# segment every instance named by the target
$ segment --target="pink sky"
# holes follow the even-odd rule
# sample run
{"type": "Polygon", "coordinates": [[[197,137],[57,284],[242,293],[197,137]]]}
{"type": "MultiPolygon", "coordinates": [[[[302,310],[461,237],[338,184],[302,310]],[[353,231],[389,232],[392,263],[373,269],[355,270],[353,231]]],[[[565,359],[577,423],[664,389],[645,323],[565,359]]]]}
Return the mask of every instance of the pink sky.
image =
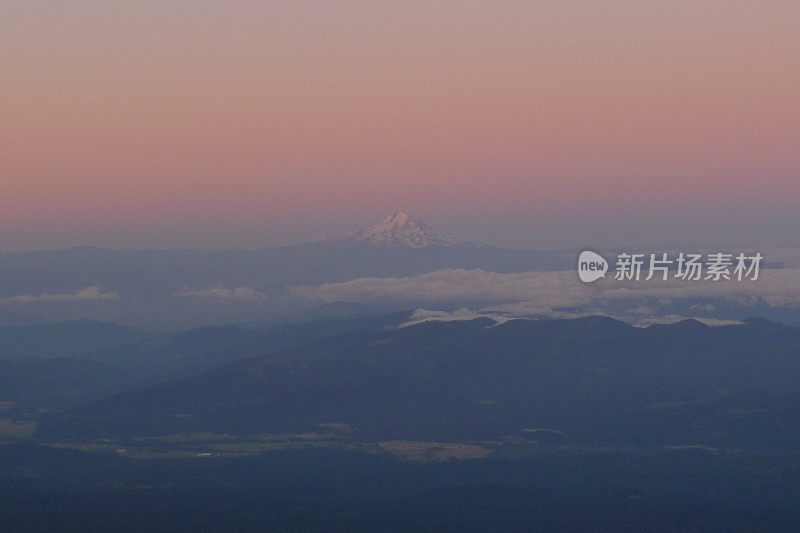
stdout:
{"type": "MultiPolygon", "coordinates": [[[[656,213],[662,222],[672,212],[713,224],[712,212],[743,211],[751,221],[794,212],[800,197],[800,9],[798,2],[688,2],[674,3],[518,2],[488,3],[346,2],[235,2],[219,8],[215,2],[133,2],[127,7],[112,3],[11,1],[0,4],[0,159],[0,250],[88,244],[131,246],[211,246],[273,244],[348,232],[400,207],[448,229],[469,228],[475,236],[515,243],[509,232],[517,232],[521,244],[532,246],[579,242],[592,221],[568,223],[589,213],[615,213],[647,228],[643,213],[656,213]]],[[[764,234],[800,232],[779,217],[780,227],[760,226],[764,234]]],[[[692,227],[679,225],[663,237],[679,241],[692,227]]]]}

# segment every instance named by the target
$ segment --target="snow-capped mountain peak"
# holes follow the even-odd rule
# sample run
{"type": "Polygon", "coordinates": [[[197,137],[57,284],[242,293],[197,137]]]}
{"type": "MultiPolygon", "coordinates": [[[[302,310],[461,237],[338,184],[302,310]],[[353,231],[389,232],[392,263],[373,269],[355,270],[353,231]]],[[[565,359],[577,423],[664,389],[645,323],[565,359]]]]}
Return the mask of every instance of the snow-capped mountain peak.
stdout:
{"type": "Polygon", "coordinates": [[[440,235],[429,228],[421,221],[410,218],[404,211],[397,211],[368,228],[351,235],[348,240],[382,246],[405,246],[415,248],[423,248],[433,246],[457,246],[465,243],[456,239],[440,235]]]}

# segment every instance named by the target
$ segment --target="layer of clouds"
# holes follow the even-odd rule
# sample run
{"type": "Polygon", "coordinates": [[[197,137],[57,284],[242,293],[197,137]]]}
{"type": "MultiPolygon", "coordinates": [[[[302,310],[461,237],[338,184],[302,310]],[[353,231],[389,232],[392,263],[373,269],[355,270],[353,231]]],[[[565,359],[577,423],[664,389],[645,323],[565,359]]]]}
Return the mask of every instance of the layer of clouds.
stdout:
{"type": "MultiPolygon", "coordinates": [[[[406,327],[428,322],[466,321],[481,318],[486,318],[492,320],[497,324],[501,324],[510,320],[525,318],[525,315],[517,315],[513,313],[501,313],[497,309],[489,308],[475,309],[461,308],[451,312],[438,310],[418,309],[413,312],[406,322],[402,323],[399,327],[406,327]]],[[[712,327],[742,324],[740,320],[719,319],[704,317],[693,317],[670,314],[671,315],[656,316],[631,320],[631,315],[613,316],[620,319],[628,321],[638,327],[645,327],[656,324],[671,324],[689,319],[693,319],[712,327]]],[[[544,313],[549,317],[562,318],[575,318],[600,314],[596,312],[565,312],[544,313]]]]}
{"type": "Polygon", "coordinates": [[[100,288],[96,286],[81,289],[73,293],[67,294],[56,294],[44,293],[36,295],[18,295],[0,299],[0,303],[12,304],[17,303],[65,302],[103,300],[118,298],[118,294],[113,291],[104,291],[100,288]]]}
{"type": "Polygon", "coordinates": [[[591,305],[592,301],[653,298],[661,300],[684,298],[719,298],[744,303],[762,302],[772,306],[800,307],[800,269],[762,270],[759,280],[687,281],[683,280],[617,281],[609,277],[592,284],[585,284],[579,281],[574,271],[547,272],[531,272],[504,274],[473,270],[456,269],[438,271],[413,277],[399,278],[362,278],[346,282],[309,286],[295,286],[289,290],[296,297],[327,302],[348,301],[364,303],[389,299],[437,301],[470,300],[492,302],[536,302],[549,308],[591,305]]]}
{"type": "Polygon", "coordinates": [[[585,302],[593,290],[578,281],[574,272],[532,272],[503,274],[474,270],[453,269],[437,271],[413,277],[399,278],[362,278],[346,282],[326,284],[315,286],[297,286],[290,289],[291,294],[300,298],[327,302],[346,301],[365,303],[381,300],[413,300],[436,301],[471,300],[500,302],[505,301],[522,301],[532,299],[543,299],[554,305],[568,306],[576,302],[585,302]]]}
{"type": "Polygon", "coordinates": [[[657,324],[670,324],[689,319],[697,320],[711,327],[743,324],[743,322],[739,320],[731,320],[702,317],[688,317],[680,315],[665,315],[663,316],[648,318],[644,318],[636,322],[635,325],[642,327],[657,324]]]}
{"type": "Polygon", "coordinates": [[[674,302],[699,299],[719,300],[740,306],[764,305],[783,308],[800,308],[800,269],[763,269],[758,280],[689,281],[685,280],[617,281],[611,276],[591,284],[581,283],[575,271],[547,272],[529,272],[505,274],[459,269],[438,271],[414,277],[398,278],[363,278],[341,283],[293,287],[290,293],[301,299],[325,302],[348,301],[360,303],[391,302],[406,302],[418,308],[429,309],[437,304],[461,304],[466,308],[446,317],[420,316],[411,320],[456,319],[460,316],[517,317],[535,316],[564,317],[592,314],[620,315],[613,310],[615,305],[625,307],[625,320],[643,324],[648,320],[677,320],[714,313],[714,306],[708,303],[689,305],[690,315],[663,317],[644,302],[652,302],[656,307],[667,306],[674,302]]]}
{"type": "Polygon", "coordinates": [[[412,313],[408,320],[400,325],[400,327],[410,326],[428,322],[457,321],[462,321],[473,320],[477,318],[488,318],[499,324],[515,318],[515,317],[497,313],[486,310],[474,310],[466,308],[461,308],[451,312],[435,310],[418,309],[412,313]]]}
{"type": "Polygon", "coordinates": [[[202,299],[224,300],[247,301],[260,301],[267,298],[266,294],[250,287],[243,287],[229,288],[222,286],[214,286],[196,290],[185,288],[177,293],[176,296],[187,297],[194,297],[202,299]]]}

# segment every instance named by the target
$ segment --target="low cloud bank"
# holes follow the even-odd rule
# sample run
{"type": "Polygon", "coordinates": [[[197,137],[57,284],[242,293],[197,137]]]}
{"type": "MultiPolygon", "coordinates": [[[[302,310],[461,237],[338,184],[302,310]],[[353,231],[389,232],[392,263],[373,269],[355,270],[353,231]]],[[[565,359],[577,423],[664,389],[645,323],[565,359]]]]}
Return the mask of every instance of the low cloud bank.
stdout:
{"type": "Polygon", "coordinates": [[[763,269],[758,280],[689,281],[685,280],[617,281],[611,275],[592,284],[581,283],[575,271],[545,272],[529,272],[506,274],[486,272],[482,270],[443,270],[407,278],[363,278],[345,282],[310,286],[295,286],[290,289],[291,295],[304,300],[326,302],[347,301],[361,303],[400,302],[408,304],[431,315],[411,317],[410,321],[452,320],[483,316],[498,320],[520,317],[542,316],[562,318],[599,314],[615,316],[639,325],[698,317],[714,326],[732,322],[725,317],[708,318],[715,314],[714,304],[681,303],[680,313],[663,311],[676,302],[714,301],[742,307],[765,305],[770,307],[800,309],[800,269],[763,269]],[[436,315],[430,310],[439,305],[452,307],[453,303],[464,307],[458,311],[436,315]]]}
{"type": "Polygon", "coordinates": [[[402,278],[362,278],[350,281],[312,286],[294,286],[289,291],[296,297],[327,302],[350,301],[363,303],[391,299],[435,301],[470,300],[492,302],[533,302],[534,308],[541,306],[546,308],[584,306],[600,301],[653,298],[658,299],[715,298],[744,303],[764,303],[771,306],[800,307],[800,269],[762,270],[759,280],[687,281],[681,280],[619,281],[609,278],[590,284],[581,283],[574,271],[546,272],[530,272],[507,274],[458,269],[437,271],[419,276],[402,278]]]}
{"type": "MultiPolygon", "coordinates": [[[[516,315],[512,313],[502,313],[495,309],[490,308],[478,309],[461,308],[451,312],[438,310],[418,309],[414,311],[406,322],[402,323],[399,327],[406,327],[431,322],[467,321],[482,318],[493,320],[498,325],[513,319],[527,318],[525,314],[516,315]]],[[[638,327],[645,327],[656,324],[670,324],[689,319],[697,320],[711,327],[742,324],[743,322],[739,320],[718,319],[705,317],[683,316],[674,314],[637,319],[629,315],[618,315],[612,313],[610,316],[633,324],[638,327]]],[[[550,318],[575,318],[599,314],[595,312],[559,312],[544,314],[550,318]]]]}
{"type": "Polygon", "coordinates": [[[176,296],[189,297],[194,297],[202,299],[225,300],[248,301],[260,301],[267,298],[266,294],[250,287],[243,287],[229,288],[222,286],[214,286],[196,290],[186,288],[178,292],[176,296]]]}
{"type": "Polygon", "coordinates": [[[118,294],[114,291],[104,291],[97,286],[93,286],[78,290],[74,293],[66,294],[56,294],[44,293],[36,295],[18,295],[4,298],[0,298],[0,303],[30,303],[53,302],[87,301],[98,300],[104,300],[117,298],[118,294]]]}

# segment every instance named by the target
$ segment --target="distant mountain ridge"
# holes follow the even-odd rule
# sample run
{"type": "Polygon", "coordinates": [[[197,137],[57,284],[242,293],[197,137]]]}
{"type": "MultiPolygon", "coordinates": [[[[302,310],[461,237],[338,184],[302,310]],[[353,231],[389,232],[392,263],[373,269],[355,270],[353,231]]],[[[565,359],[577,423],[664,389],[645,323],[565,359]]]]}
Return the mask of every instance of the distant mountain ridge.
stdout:
{"type": "Polygon", "coordinates": [[[217,323],[240,323],[256,317],[261,321],[306,311],[317,304],[292,297],[291,287],[351,281],[359,278],[410,277],[445,269],[458,269],[505,273],[538,270],[565,270],[573,268],[575,252],[566,250],[518,250],[471,244],[439,233],[400,210],[372,226],[339,239],[260,249],[203,250],[183,249],[123,249],[75,248],[62,250],[0,254],[0,325],[29,325],[86,318],[120,323],[137,328],[164,331],[217,323]]]}
{"type": "MultiPolygon", "coordinates": [[[[476,245],[435,232],[423,223],[399,211],[371,227],[340,239],[253,250],[237,249],[215,251],[183,249],[118,249],[84,248],[34,252],[0,253],[0,301],[25,295],[33,303],[38,295],[69,295],[89,287],[98,287],[102,292],[116,292],[120,301],[132,295],[143,297],[173,295],[185,289],[197,290],[209,287],[250,287],[269,294],[280,294],[288,286],[346,281],[362,277],[405,277],[449,268],[478,269],[493,272],[519,272],[533,270],[562,270],[573,268],[574,251],[504,249],[486,245],[476,245]]],[[[103,305],[111,308],[116,301],[108,300],[103,305]]],[[[50,298],[52,306],[58,305],[57,298],[50,298]]],[[[47,321],[64,320],[50,317],[47,321]]]]}
{"type": "Polygon", "coordinates": [[[317,432],[321,424],[344,423],[365,439],[489,439],[526,432],[525,428],[544,428],[566,444],[663,447],[700,444],[732,448],[787,450],[796,446],[800,416],[799,329],[759,320],[732,326],[709,327],[692,320],[640,329],[605,316],[566,320],[514,320],[495,326],[488,318],[465,322],[429,323],[407,328],[375,329],[318,338],[301,347],[261,357],[252,349],[246,357],[202,373],[103,400],[42,422],[42,436],[118,437],[203,432],[242,434],[317,432]]]}

